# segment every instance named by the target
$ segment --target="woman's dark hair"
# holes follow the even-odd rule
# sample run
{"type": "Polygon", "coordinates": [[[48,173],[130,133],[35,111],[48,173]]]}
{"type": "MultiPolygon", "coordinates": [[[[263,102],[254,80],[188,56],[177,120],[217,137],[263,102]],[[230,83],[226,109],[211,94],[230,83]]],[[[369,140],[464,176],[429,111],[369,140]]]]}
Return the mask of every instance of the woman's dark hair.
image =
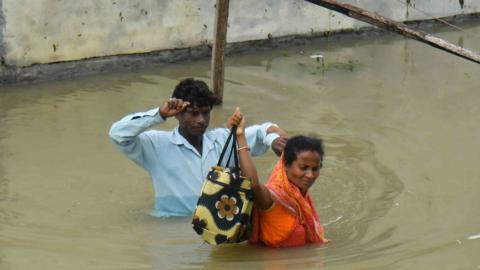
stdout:
{"type": "Polygon", "coordinates": [[[310,151],[317,152],[320,156],[321,161],[323,161],[324,152],[323,143],[322,139],[317,138],[300,135],[293,137],[288,140],[284,149],[284,164],[288,166],[292,164],[297,158],[297,154],[304,151],[310,151]]]}
{"type": "Polygon", "coordinates": [[[210,91],[206,83],[200,80],[195,80],[192,78],[188,78],[183,80],[178,83],[173,92],[172,97],[186,101],[190,102],[192,107],[202,107],[209,106],[211,109],[218,101],[218,99],[214,93],[210,91]]]}

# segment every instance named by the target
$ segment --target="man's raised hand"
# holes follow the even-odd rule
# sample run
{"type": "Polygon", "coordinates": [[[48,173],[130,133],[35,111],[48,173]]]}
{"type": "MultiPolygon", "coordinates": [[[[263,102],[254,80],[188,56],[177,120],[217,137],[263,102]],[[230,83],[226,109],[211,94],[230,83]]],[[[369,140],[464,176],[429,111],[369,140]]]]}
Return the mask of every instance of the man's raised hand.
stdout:
{"type": "Polygon", "coordinates": [[[173,116],[185,110],[186,107],[190,105],[190,102],[186,101],[181,100],[183,99],[170,98],[169,100],[164,101],[162,105],[159,110],[160,115],[165,119],[169,117],[173,116]]]}

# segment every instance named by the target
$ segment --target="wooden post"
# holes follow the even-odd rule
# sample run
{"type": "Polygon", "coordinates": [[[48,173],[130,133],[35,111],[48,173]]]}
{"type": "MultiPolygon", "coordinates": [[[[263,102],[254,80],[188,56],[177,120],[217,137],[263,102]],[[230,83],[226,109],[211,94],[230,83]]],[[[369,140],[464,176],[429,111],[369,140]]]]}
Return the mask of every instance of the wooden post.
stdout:
{"type": "Polygon", "coordinates": [[[229,0],[216,0],[216,11],[215,22],[214,35],[212,57],[212,84],[213,90],[219,99],[219,103],[223,103],[224,76],[224,72],[225,64],[224,65],[226,43],[228,20],[229,0]]]}
{"type": "Polygon", "coordinates": [[[379,15],[348,4],[343,4],[333,0],[304,0],[306,1],[329,9],[364,22],[371,24],[383,29],[396,32],[409,38],[411,38],[437,48],[477,63],[480,63],[480,55],[474,52],[456,45],[444,40],[421,31],[415,30],[402,23],[396,22],[379,15]]]}

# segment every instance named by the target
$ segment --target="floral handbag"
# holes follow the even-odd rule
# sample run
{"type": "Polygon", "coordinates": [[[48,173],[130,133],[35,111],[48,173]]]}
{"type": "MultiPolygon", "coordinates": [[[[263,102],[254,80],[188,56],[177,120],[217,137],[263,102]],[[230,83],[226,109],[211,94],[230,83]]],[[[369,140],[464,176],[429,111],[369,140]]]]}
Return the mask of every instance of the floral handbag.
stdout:
{"type": "Polygon", "coordinates": [[[193,229],[208,243],[214,245],[225,243],[236,243],[248,240],[253,202],[253,192],[251,188],[251,181],[241,176],[238,164],[238,156],[235,135],[237,127],[233,127],[221,153],[217,166],[212,167],[212,170],[208,174],[202,188],[202,192],[192,218],[193,229]],[[230,164],[230,159],[233,153],[234,159],[234,167],[221,167],[220,165],[229,147],[231,149],[226,164],[230,164]]]}

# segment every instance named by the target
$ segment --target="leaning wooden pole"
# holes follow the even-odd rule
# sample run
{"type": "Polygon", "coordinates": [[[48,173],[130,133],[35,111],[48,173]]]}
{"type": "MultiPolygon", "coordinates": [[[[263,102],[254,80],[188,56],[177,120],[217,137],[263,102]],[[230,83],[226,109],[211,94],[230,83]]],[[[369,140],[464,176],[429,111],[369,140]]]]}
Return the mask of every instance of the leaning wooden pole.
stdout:
{"type": "Polygon", "coordinates": [[[379,15],[365,10],[352,5],[340,3],[334,0],[304,0],[306,1],[326,8],[356,19],[376,26],[383,29],[396,32],[409,38],[411,38],[437,48],[456,55],[466,59],[480,64],[480,55],[477,53],[451,43],[442,39],[421,31],[415,30],[402,23],[400,23],[379,15]]]}
{"type": "Polygon", "coordinates": [[[215,22],[214,35],[212,57],[212,85],[214,93],[216,94],[218,98],[221,104],[223,100],[224,78],[224,71],[225,63],[224,65],[226,43],[228,20],[229,0],[216,0],[216,11],[215,22]]]}

